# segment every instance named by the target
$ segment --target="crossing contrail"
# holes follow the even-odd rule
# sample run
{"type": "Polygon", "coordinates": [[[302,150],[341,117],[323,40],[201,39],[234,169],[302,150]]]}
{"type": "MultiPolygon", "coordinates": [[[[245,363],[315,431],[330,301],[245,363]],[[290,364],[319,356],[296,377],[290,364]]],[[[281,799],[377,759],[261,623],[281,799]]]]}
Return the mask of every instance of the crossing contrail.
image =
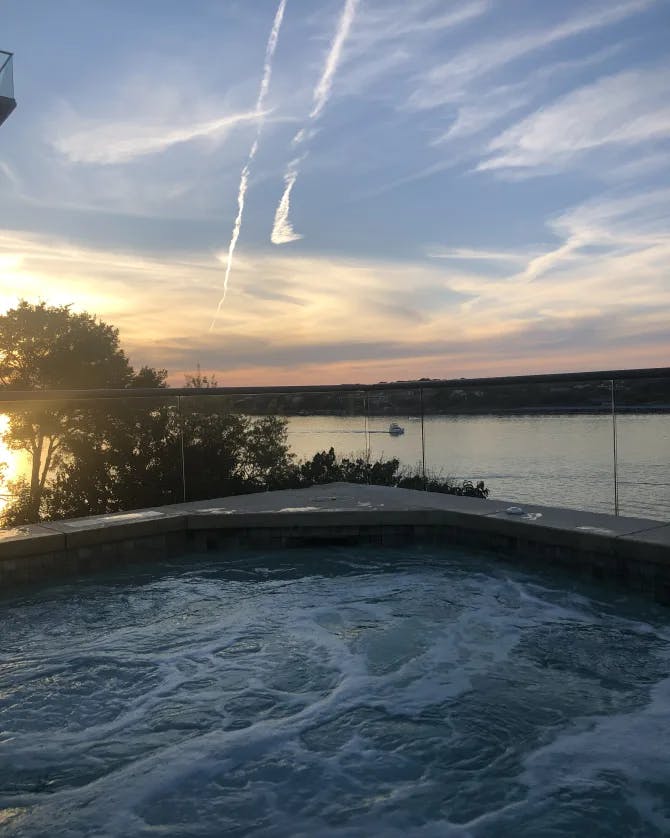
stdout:
{"type": "Polygon", "coordinates": [[[264,108],[272,73],[272,63],[286,6],[287,0],[280,0],[267,44],[262,78],[256,104],[256,111],[258,118],[256,134],[247,159],[241,173],[238,195],[238,211],[234,224],[228,251],[227,261],[222,294],[209,330],[212,331],[226,297],[235,249],[240,235],[244,211],[245,201],[251,166],[258,150],[260,136],[263,125],[264,108]]]}
{"type": "MultiPolygon", "coordinates": [[[[329,100],[335,75],[341,59],[343,48],[354,20],[359,0],[345,0],[345,4],[319,80],[313,92],[313,105],[309,115],[309,121],[313,122],[318,119],[329,100]]],[[[285,189],[276,211],[271,237],[272,243],[279,245],[300,239],[301,235],[294,231],[289,218],[291,193],[299,174],[300,165],[306,156],[307,152],[291,162],[284,177],[285,189]]],[[[310,138],[311,134],[305,127],[294,136],[293,145],[300,145],[310,138]]]]}

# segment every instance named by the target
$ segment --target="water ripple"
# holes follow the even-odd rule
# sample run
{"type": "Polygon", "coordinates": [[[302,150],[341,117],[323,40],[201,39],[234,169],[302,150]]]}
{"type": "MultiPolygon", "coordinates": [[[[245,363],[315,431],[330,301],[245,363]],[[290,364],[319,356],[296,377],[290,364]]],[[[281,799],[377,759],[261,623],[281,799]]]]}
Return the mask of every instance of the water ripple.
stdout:
{"type": "Polygon", "coordinates": [[[666,611],[636,600],[574,585],[565,578],[522,574],[484,556],[418,549],[408,551],[338,550],[245,556],[206,562],[196,559],[120,573],[2,599],[2,648],[0,652],[0,834],[13,836],[144,835],[184,836],[392,835],[447,836],[667,835],[670,830],[670,733],[670,634],[666,611]]]}

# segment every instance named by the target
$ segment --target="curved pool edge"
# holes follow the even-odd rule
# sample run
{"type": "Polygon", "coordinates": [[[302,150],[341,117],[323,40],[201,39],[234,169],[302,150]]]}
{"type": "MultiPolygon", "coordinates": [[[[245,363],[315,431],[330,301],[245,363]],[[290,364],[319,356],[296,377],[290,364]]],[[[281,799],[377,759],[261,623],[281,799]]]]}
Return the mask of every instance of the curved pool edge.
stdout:
{"type": "Polygon", "coordinates": [[[394,546],[411,543],[472,546],[502,552],[507,560],[539,561],[544,567],[568,567],[577,574],[620,586],[670,604],[670,524],[650,519],[625,517],[497,500],[484,500],[387,487],[336,483],[297,489],[231,497],[40,524],[0,531],[0,591],[19,585],[98,571],[125,564],[175,557],[188,553],[244,547],[268,549],[318,544],[364,544],[394,546]]]}

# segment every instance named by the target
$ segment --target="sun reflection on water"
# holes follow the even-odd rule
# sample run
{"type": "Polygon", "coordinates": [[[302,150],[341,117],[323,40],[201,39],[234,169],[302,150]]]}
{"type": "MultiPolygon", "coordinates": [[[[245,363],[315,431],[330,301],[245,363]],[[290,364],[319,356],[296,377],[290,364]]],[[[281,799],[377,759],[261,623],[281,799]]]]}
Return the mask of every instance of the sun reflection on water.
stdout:
{"type": "Polygon", "coordinates": [[[8,491],[8,484],[26,474],[28,465],[28,456],[26,452],[11,450],[5,442],[5,435],[9,426],[9,415],[0,413],[0,513],[4,510],[12,497],[8,491]]]}

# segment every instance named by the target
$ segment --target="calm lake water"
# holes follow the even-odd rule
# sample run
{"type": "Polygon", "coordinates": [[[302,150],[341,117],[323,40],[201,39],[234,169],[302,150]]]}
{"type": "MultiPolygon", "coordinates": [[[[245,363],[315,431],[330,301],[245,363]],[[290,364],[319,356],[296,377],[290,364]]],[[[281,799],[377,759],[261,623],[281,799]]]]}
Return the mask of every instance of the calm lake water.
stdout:
{"type": "MultiPolygon", "coordinates": [[[[610,513],[614,511],[612,421],[609,415],[534,415],[530,416],[432,416],[425,419],[426,466],[432,470],[457,479],[484,480],[491,493],[490,497],[610,513]]],[[[617,417],[618,461],[620,513],[670,521],[670,414],[636,414],[617,417]]],[[[289,438],[293,450],[299,457],[311,457],[315,451],[334,447],[337,453],[364,454],[366,446],[365,417],[318,416],[314,417],[290,417],[289,438]]],[[[372,457],[397,457],[403,465],[414,466],[422,462],[421,419],[414,417],[390,416],[372,418],[369,422],[369,441],[372,457]],[[403,436],[391,437],[387,431],[391,420],[406,428],[403,436]]]]}
{"type": "MultiPolygon", "coordinates": [[[[614,509],[611,417],[604,415],[432,416],[425,419],[426,468],[455,479],[483,480],[494,498],[612,513],[614,509]]],[[[670,414],[636,414],[617,417],[619,495],[620,513],[670,521],[670,414]]],[[[294,453],[303,460],[333,446],[339,455],[365,455],[367,439],[373,457],[398,458],[403,465],[412,467],[422,464],[421,419],[399,415],[370,418],[366,435],[365,416],[309,416],[288,418],[289,442],[294,453]],[[391,420],[405,428],[404,436],[392,437],[387,433],[391,420]]],[[[5,449],[0,451],[0,460],[9,464],[5,475],[11,479],[28,470],[27,457],[5,449]]]]}

